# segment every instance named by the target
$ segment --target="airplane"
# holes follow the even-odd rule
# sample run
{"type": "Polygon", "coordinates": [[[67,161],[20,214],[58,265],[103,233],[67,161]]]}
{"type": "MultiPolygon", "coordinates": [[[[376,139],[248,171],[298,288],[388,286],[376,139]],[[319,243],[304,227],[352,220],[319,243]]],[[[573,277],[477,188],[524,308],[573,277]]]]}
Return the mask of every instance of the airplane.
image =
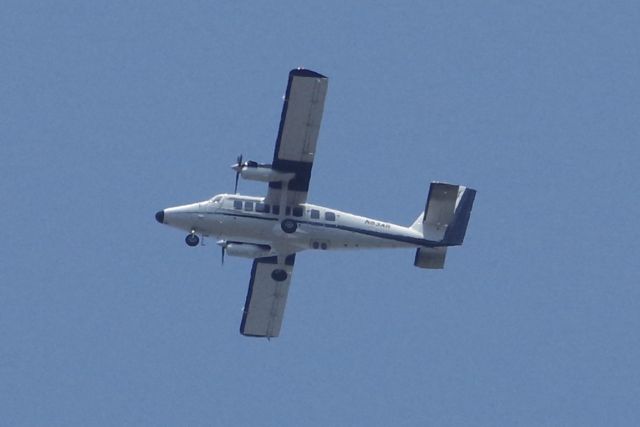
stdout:
{"type": "Polygon", "coordinates": [[[199,245],[200,237],[215,236],[222,249],[222,263],[225,255],[254,259],[239,332],[246,336],[273,338],[280,334],[287,297],[297,253],[307,250],[342,250],[372,248],[415,248],[414,266],[427,269],[443,269],[448,247],[462,245],[465,236],[476,191],[465,186],[431,182],[424,210],[411,225],[405,226],[308,203],[307,197],[329,78],[314,71],[300,68],[290,71],[272,163],[244,162],[241,154],[232,168],[236,172],[234,194],[217,194],[211,199],[158,211],[155,215],[157,222],[186,231],[185,243],[192,247],[199,245]],[[255,197],[237,194],[238,177],[268,183],[266,197],[255,197]]]}

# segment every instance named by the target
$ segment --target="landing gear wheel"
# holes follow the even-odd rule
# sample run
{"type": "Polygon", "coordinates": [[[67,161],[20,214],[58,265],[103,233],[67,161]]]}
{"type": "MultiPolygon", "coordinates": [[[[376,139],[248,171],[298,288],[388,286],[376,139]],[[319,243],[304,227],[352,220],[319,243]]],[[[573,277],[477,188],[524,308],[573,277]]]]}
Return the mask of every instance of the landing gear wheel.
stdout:
{"type": "Polygon", "coordinates": [[[195,234],[190,234],[186,236],[185,241],[188,246],[193,247],[197,246],[198,245],[200,240],[198,236],[195,234]]]}
{"type": "Polygon", "coordinates": [[[282,230],[286,233],[292,233],[296,231],[297,227],[297,223],[293,220],[289,219],[284,219],[286,220],[282,221],[281,226],[282,230]]]}
{"type": "Polygon", "coordinates": [[[288,275],[285,270],[280,269],[276,269],[272,271],[271,276],[275,281],[281,282],[287,279],[288,275]]]}

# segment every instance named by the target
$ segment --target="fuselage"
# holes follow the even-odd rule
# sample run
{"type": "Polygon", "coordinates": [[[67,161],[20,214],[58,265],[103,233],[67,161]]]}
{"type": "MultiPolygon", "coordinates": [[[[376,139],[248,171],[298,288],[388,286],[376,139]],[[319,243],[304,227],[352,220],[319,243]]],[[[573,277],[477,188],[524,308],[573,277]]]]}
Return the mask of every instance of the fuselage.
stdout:
{"type": "Polygon", "coordinates": [[[417,247],[431,246],[435,243],[424,239],[422,233],[411,228],[348,213],[334,209],[306,203],[296,206],[288,207],[282,212],[279,206],[266,204],[264,198],[247,196],[236,194],[220,194],[208,200],[191,204],[169,208],[163,211],[162,223],[203,236],[212,236],[223,241],[268,246],[271,253],[289,253],[312,249],[326,250],[376,248],[417,247]],[[284,221],[295,224],[295,231],[285,231],[282,225],[284,221]]]}

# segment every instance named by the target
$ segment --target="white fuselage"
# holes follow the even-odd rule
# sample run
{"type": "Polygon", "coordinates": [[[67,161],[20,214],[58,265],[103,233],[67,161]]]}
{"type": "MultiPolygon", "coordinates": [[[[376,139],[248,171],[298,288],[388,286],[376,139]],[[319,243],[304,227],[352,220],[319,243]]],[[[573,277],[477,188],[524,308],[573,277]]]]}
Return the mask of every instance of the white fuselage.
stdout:
{"type": "MultiPolygon", "coordinates": [[[[222,241],[266,246],[270,247],[269,254],[286,254],[311,249],[329,250],[343,249],[414,247],[429,246],[431,242],[425,241],[421,232],[414,229],[311,204],[305,203],[295,207],[287,207],[285,212],[274,211],[275,206],[264,205],[264,198],[246,196],[235,194],[220,194],[209,200],[165,209],[163,223],[186,231],[204,236],[214,236],[222,241]],[[296,225],[295,231],[286,233],[280,224],[287,219],[294,221],[296,225]]],[[[250,253],[243,255],[241,250],[237,255],[250,257],[250,253]]]]}

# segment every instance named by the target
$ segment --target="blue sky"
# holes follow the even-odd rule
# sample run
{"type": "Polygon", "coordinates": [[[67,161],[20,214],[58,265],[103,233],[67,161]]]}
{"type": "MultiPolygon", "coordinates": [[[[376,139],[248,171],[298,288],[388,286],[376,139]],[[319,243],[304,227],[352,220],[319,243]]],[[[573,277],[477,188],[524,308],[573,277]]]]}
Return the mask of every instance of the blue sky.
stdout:
{"type": "MultiPolygon", "coordinates": [[[[0,18],[1,65],[0,70],[0,222],[0,412],[5,425],[542,425],[634,425],[640,418],[639,198],[640,124],[640,7],[637,2],[364,2],[156,2],[6,1],[0,18]],[[430,180],[448,181],[476,187],[478,193],[465,244],[449,252],[445,271],[426,271],[413,267],[413,250],[302,254],[298,257],[281,337],[271,341],[243,338],[238,332],[251,261],[231,258],[221,267],[217,245],[188,249],[181,233],[155,223],[156,210],[232,191],[234,176],[229,167],[239,153],[258,161],[271,160],[288,70],[302,65],[330,77],[309,201],[408,225],[423,208],[430,180]]],[[[241,181],[241,193],[264,195],[265,186],[241,181]]]]}

